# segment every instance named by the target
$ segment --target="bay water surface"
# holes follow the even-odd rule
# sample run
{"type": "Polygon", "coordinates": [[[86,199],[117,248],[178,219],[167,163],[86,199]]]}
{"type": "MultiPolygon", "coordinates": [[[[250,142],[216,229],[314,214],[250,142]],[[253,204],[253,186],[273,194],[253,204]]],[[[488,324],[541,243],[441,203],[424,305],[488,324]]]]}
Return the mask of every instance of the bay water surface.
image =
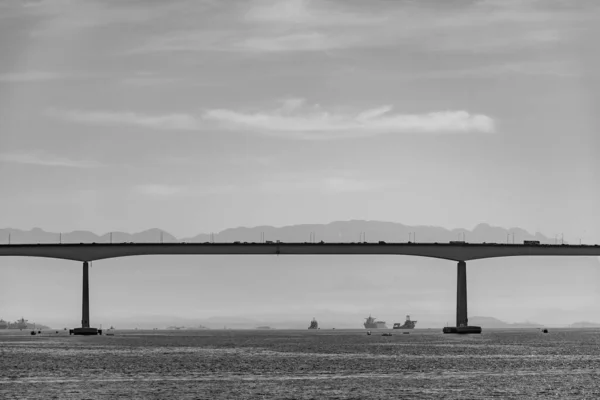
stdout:
{"type": "Polygon", "coordinates": [[[551,398],[600,399],[600,330],[551,329],[547,335],[537,330],[486,330],[480,335],[443,335],[440,330],[417,329],[407,334],[389,330],[394,335],[385,337],[375,330],[369,337],[364,330],[319,330],[315,331],[273,330],[118,331],[112,336],[82,337],[69,335],[63,331],[45,331],[40,335],[30,336],[28,332],[3,332],[0,336],[0,399],[335,399],[380,399],[408,398],[412,399],[551,398]]]}

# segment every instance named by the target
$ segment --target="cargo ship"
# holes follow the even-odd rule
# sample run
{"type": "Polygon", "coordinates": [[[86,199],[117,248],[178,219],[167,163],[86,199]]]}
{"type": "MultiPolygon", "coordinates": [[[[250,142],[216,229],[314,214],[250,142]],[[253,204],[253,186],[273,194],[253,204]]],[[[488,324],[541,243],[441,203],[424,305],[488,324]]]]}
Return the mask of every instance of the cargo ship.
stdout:
{"type": "Polygon", "coordinates": [[[415,319],[415,321],[411,321],[409,315],[406,316],[406,321],[402,325],[399,323],[394,323],[393,328],[394,329],[414,329],[417,322],[415,319]]]}
{"type": "Polygon", "coordinates": [[[363,326],[367,329],[387,329],[387,326],[385,325],[385,321],[376,321],[370,314],[363,326]]]}
{"type": "Polygon", "coordinates": [[[307,328],[310,329],[318,329],[318,323],[314,317],[313,320],[311,322],[309,327],[307,328]]]}

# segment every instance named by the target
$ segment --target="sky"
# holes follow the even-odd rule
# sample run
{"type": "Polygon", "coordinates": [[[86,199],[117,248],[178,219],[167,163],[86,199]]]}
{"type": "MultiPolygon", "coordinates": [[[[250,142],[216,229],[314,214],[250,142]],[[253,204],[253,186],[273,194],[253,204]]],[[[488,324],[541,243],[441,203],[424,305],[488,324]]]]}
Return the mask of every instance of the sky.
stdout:
{"type": "Polygon", "coordinates": [[[3,226],[26,229],[37,227],[57,231],[88,229],[102,234],[113,230],[136,231],[159,226],[179,237],[240,226],[324,223],[336,220],[367,219],[468,229],[481,222],[569,236],[587,236],[589,241],[600,242],[597,206],[600,197],[598,149],[598,58],[594,42],[600,6],[594,1],[374,1],[370,2],[289,0],[241,1],[123,1],[57,0],[25,1],[3,0],[0,4],[0,176],[2,187],[0,214],[3,226]]]}
{"type": "Polygon", "coordinates": [[[0,0],[0,226],[24,229],[39,227],[51,231],[89,230],[100,234],[117,230],[131,232],[157,227],[181,237],[241,226],[302,224],[355,219],[394,221],[410,225],[432,225],[450,228],[471,228],[480,223],[538,231],[550,237],[563,233],[566,240],[600,244],[599,78],[600,62],[596,41],[600,6],[596,0],[397,0],[262,0],[258,1],[176,0],[170,1],[0,0]]]}

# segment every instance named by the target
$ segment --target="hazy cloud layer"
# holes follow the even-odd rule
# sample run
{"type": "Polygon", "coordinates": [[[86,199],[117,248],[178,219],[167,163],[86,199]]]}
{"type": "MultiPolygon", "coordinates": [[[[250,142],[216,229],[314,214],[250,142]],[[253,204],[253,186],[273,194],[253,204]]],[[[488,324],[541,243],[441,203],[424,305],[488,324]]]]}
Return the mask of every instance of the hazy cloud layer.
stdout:
{"type": "Polygon", "coordinates": [[[154,183],[150,184],[144,184],[136,185],[133,189],[133,193],[135,194],[147,196],[168,198],[170,197],[183,196],[194,197],[230,193],[236,190],[235,185],[185,185],[159,184],[154,183]]]}
{"type": "Polygon", "coordinates": [[[514,75],[524,75],[532,78],[539,77],[571,78],[580,76],[580,68],[574,61],[566,61],[558,62],[550,61],[546,62],[540,61],[535,62],[518,62],[499,64],[490,64],[476,67],[452,69],[444,69],[431,71],[424,71],[403,75],[408,79],[445,79],[468,78],[487,78],[499,76],[514,75]]]}
{"type": "Polygon", "coordinates": [[[41,166],[56,167],[81,168],[96,168],[101,166],[101,164],[95,161],[89,160],[75,160],[68,158],[49,154],[39,151],[32,152],[6,153],[0,153],[0,162],[11,163],[37,165],[41,166]]]}
{"type": "Polygon", "coordinates": [[[47,0],[23,4],[15,2],[4,10],[5,15],[26,15],[35,19],[31,33],[38,36],[57,34],[74,34],[92,29],[129,25],[139,27],[153,26],[152,32],[131,42],[133,52],[178,51],[213,51],[274,52],[319,51],[354,48],[391,47],[401,45],[407,48],[427,51],[478,52],[504,52],[517,49],[555,46],[570,39],[579,23],[591,20],[600,7],[597,2],[548,0],[497,1],[479,0],[449,3],[445,1],[415,2],[401,1],[395,2],[376,0],[368,3],[338,0],[261,0],[245,2],[192,1],[184,0],[168,2],[107,2],[87,0],[47,0]],[[205,15],[210,15],[210,20],[197,23],[205,15]]]}
{"type": "Polygon", "coordinates": [[[197,118],[186,114],[171,114],[155,116],[129,112],[97,111],[69,110],[55,110],[51,109],[46,112],[48,116],[59,119],[78,123],[104,125],[116,125],[133,126],[156,129],[187,130],[194,130],[199,128],[199,122],[197,118]]]}
{"type": "Polygon", "coordinates": [[[388,190],[396,188],[401,184],[397,181],[373,178],[357,177],[352,177],[347,173],[340,173],[338,174],[329,174],[326,176],[312,176],[305,174],[299,174],[291,176],[275,176],[268,180],[262,182],[257,186],[258,192],[269,194],[294,193],[316,193],[328,195],[348,194],[369,193],[381,190],[388,190]]]}
{"type": "Polygon", "coordinates": [[[338,8],[334,2],[330,1],[290,0],[279,1],[273,0],[256,0],[249,2],[248,10],[244,13],[244,20],[249,22],[267,24],[286,25],[295,24],[315,27],[320,26],[350,26],[373,25],[377,23],[381,23],[388,18],[385,16],[375,17],[364,11],[360,13],[338,8]]]}
{"type": "Polygon", "coordinates": [[[137,2],[109,2],[93,0],[41,0],[23,3],[6,9],[15,13],[19,11],[36,18],[39,22],[31,33],[36,36],[59,34],[70,34],[83,30],[94,28],[103,28],[108,25],[146,23],[165,14],[168,4],[162,5],[158,2],[154,2],[151,6],[137,2]]]}
{"type": "Polygon", "coordinates": [[[0,74],[0,82],[18,83],[29,82],[36,82],[54,80],[60,79],[64,78],[64,75],[59,73],[54,72],[42,71],[26,71],[24,72],[20,72],[6,73],[0,74]]]}
{"type": "Polygon", "coordinates": [[[453,3],[451,7],[443,3],[374,1],[367,6],[358,2],[290,0],[260,0],[230,7],[221,17],[222,21],[218,29],[191,27],[155,37],[141,47],[141,51],[201,51],[205,50],[267,52],[319,51],[353,48],[390,47],[402,45],[408,48],[428,51],[473,52],[503,52],[517,49],[553,46],[567,39],[572,33],[572,26],[582,19],[589,18],[584,10],[597,8],[593,3],[583,2],[573,7],[565,7],[558,1],[541,2],[532,0],[499,2],[482,0],[470,2],[453,3]]]}

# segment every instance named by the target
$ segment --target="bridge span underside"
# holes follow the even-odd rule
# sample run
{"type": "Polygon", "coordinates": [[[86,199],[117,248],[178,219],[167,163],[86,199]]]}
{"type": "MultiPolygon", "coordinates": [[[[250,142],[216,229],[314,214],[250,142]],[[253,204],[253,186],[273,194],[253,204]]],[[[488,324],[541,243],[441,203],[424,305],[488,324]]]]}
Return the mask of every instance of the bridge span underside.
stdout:
{"type": "Polygon", "coordinates": [[[101,334],[101,330],[90,327],[88,262],[98,260],[139,255],[369,255],[406,255],[436,258],[457,261],[457,284],[456,327],[444,327],[443,333],[481,333],[481,327],[468,326],[467,307],[467,274],[465,261],[497,257],[522,256],[600,256],[600,247],[596,245],[539,245],[444,243],[218,243],[130,243],[108,244],[83,243],[79,244],[42,244],[0,245],[0,256],[20,256],[54,258],[79,261],[83,262],[82,327],[73,329],[71,333],[83,335],[101,334]]]}
{"type": "Polygon", "coordinates": [[[516,256],[600,256],[600,246],[576,245],[530,245],[508,244],[469,244],[425,243],[300,243],[242,243],[130,243],[108,244],[84,243],[80,244],[42,244],[0,245],[0,256],[24,256],[54,258],[81,261],[94,261],[103,259],[141,255],[303,255],[406,255],[436,258],[457,261],[466,261],[486,258],[516,256]]]}

